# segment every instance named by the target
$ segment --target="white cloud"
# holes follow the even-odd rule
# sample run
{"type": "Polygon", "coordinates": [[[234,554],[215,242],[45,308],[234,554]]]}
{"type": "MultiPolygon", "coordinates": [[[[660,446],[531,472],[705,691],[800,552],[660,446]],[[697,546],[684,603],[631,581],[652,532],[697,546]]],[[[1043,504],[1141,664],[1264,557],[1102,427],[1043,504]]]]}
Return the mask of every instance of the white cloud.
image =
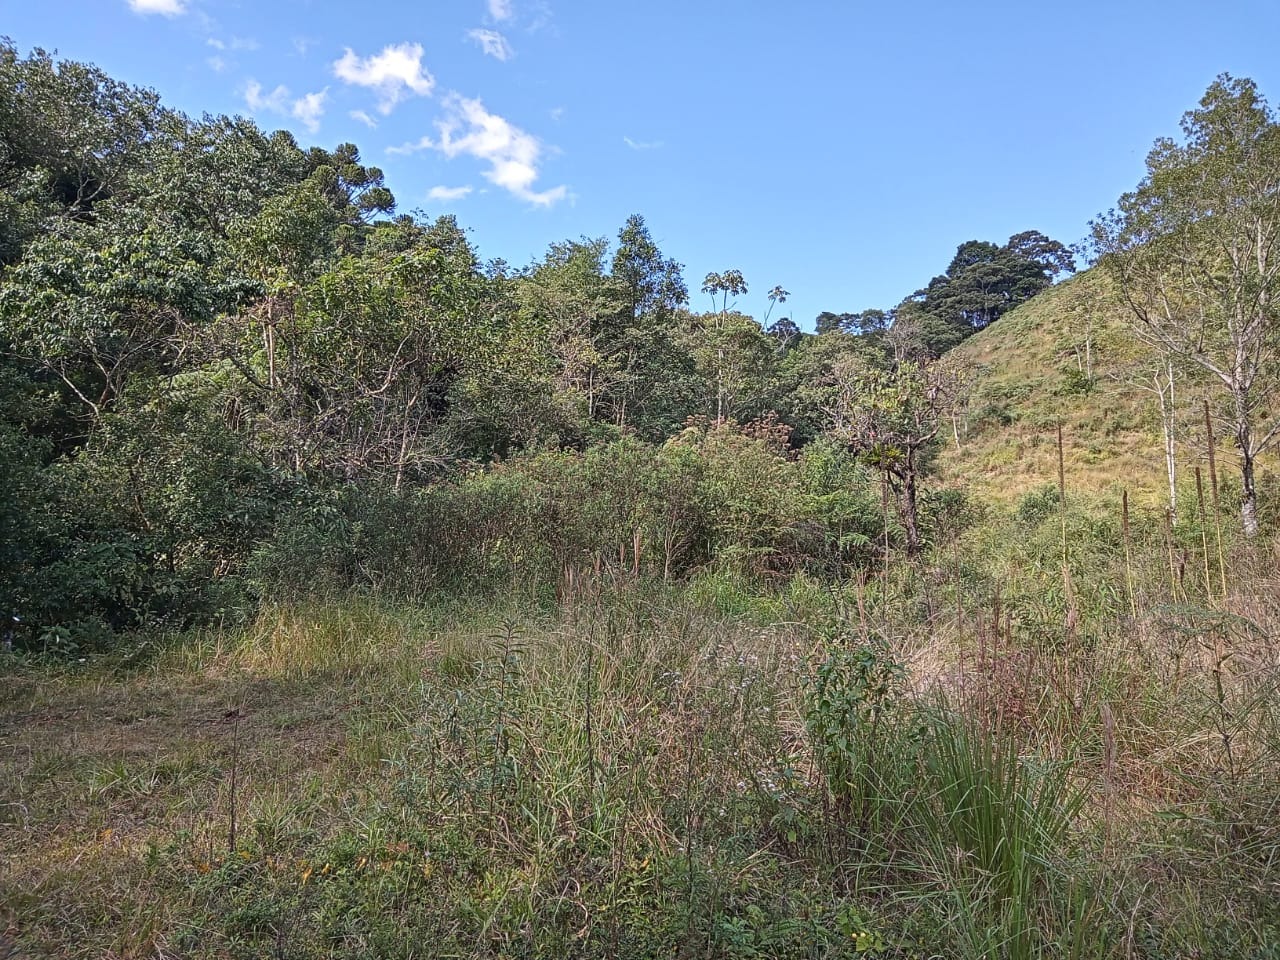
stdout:
{"type": "Polygon", "coordinates": [[[237,37],[233,36],[228,42],[214,37],[208,37],[205,44],[219,51],[257,51],[260,45],[256,39],[237,37]]]}
{"type": "Polygon", "coordinates": [[[464,198],[473,192],[473,187],[469,185],[457,187],[448,187],[440,185],[432,187],[428,192],[427,198],[431,200],[447,202],[459,200],[464,198]]]}
{"type": "Polygon", "coordinates": [[[514,51],[505,37],[499,32],[492,30],[476,28],[469,31],[467,36],[478,43],[485,54],[504,62],[514,56],[514,51]]]}
{"type": "Polygon", "coordinates": [[[265,92],[261,84],[251,79],[246,84],[243,92],[244,100],[251,112],[258,113],[269,112],[289,116],[298,121],[311,133],[317,133],[328,102],[328,88],[292,99],[289,89],[283,85],[279,85],[269,92],[265,92]]]}
{"type": "Polygon", "coordinates": [[[226,69],[227,63],[221,56],[214,56],[208,57],[206,61],[209,67],[216,72],[221,72],[226,69]]]}
{"type": "Polygon", "coordinates": [[[386,152],[393,155],[410,155],[414,153],[429,149],[435,146],[432,140],[429,136],[424,136],[415,142],[408,142],[399,146],[387,147],[386,152]]]}
{"type": "Polygon", "coordinates": [[[141,15],[158,14],[169,17],[179,16],[187,12],[186,0],[128,0],[128,4],[131,10],[141,15]]]}
{"type": "MultiPolygon", "coordinates": [[[[505,119],[486,110],[481,101],[452,94],[445,101],[446,119],[438,123],[441,138],[433,147],[451,158],[465,154],[487,162],[490,168],[482,173],[489,181],[528,202],[540,206],[550,206],[568,196],[564,185],[542,191],[534,191],[533,186],[539,175],[538,168],[544,147],[537,138],[515,126],[505,119]]],[[[424,137],[422,143],[427,144],[429,139],[424,137]]]]}
{"type": "Polygon", "coordinates": [[[422,66],[423,47],[419,44],[404,43],[385,47],[380,54],[361,59],[348,47],[342,58],[334,62],[333,69],[336,76],[344,82],[377,90],[380,96],[378,108],[381,113],[389,114],[396,104],[412,93],[422,96],[429,96],[434,86],[434,78],[422,66]]]}
{"type": "Polygon", "coordinates": [[[490,16],[495,20],[500,22],[510,20],[514,15],[513,5],[512,0],[488,0],[488,8],[490,16]]]}
{"type": "Polygon", "coordinates": [[[366,112],[362,110],[354,110],[349,112],[349,116],[353,119],[357,120],[371,129],[377,128],[377,121],[366,112]]]}
{"type": "Polygon", "coordinates": [[[294,101],[291,110],[291,115],[302,123],[313,134],[319,130],[320,119],[324,114],[328,91],[328,87],[318,92],[307,94],[294,101]]]}
{"type": "Polygon", "coordinates": [[[286,112],[289,93],[287,87],[280,85],[269,93],[263,93],[263,87],[255,80],[249,80],[244,89],[244,101],[251,111],[259,112],[266,111],[281,113],[286,112]]]}
{"type": "Polygon", "coordinates": [[[664,146],[663,141],[636,141],[624,135],[623,142],[632,149],[640,151],[647,150],[658,149],[664,146]]]}

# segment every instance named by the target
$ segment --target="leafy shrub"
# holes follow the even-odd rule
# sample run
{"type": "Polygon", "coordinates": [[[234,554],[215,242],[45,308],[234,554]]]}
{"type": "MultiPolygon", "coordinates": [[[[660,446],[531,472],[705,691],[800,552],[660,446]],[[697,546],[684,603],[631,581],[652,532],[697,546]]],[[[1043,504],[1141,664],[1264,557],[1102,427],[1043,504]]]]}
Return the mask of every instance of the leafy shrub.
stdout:
{"type": "Polygon", "coordinates": [[[1060,393],[1067,396],[1083,396],[1092,393],[1096,385],[1096,381],[1079,368],[1071,367],[1064,371],[1060,389],[1060,393]]]}
{"type": "Polygon", "coordinates": [[[17,558],[4,582],[5,604],[28,623],[27,640],[41,649],[92,649],[109,643],[112,632],[149,624],[175,627],[237,617],[250,603],[242,575],[253,546],[289,494],[288,484],[261,465],[235,436],[197,406],[184,403],[161,403],[105,417],[97,433],[78,455],[42,465],[33,457],[18,458],[23,471],[8,496],[21,496],[21,525],[15,525],[17,558]]]}
{"type": "Polygon", "coordinates": [[[578,451],[538,451],[428,487],[396,489],[372,484],[306,492],[284,515],[256,553],[251,568],[259,590],[274,597],[295,597],[359,587],[413,596],[438,587],[488,590],[516,582],[545,590],[571,571],[671,580],[712,565],[752,578],[805,571],[834,575],[873,558],[880,510],[864,469],[836,444],[817,443],[792,460],[764,441],[724,427],[690,431],[658,447],[628,438],[578,451]]]}
{"type": "Polygon", "coordinates": [[[864,832],[895,833],[905,813],[907,798],[913,793],[917,743],[912,725],[912,706],[905,692],[905,670],[884,638],[876,636],[846,645],[841,641],[817,667],[809,682],[809,695],[805,717],[806,729],[830,791],[838,806],[864,832]]]}

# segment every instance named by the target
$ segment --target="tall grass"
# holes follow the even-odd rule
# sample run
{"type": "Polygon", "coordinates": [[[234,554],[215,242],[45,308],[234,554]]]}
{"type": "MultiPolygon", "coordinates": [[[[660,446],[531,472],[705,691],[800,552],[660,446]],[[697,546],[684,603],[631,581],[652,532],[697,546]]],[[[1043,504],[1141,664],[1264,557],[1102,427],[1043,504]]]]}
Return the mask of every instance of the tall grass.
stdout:
{"type": "Polygon", "coordinates": [[[924,765],[929,792],[920,805],[923,846],[933,870],[950,887],[965,891],[965,910],[957,916],[956,930],[977,956],[992,955],[1013,958],[1039,957],[1049,950],[1060,956],[1073,954],[1064,948],[1073,938],[1059,927],[1063,909],[1083,889],[1084,877],[1073,875],[1067,853],[1070,834],[1087,796],[1081,784],[1073,779],[1070,766],[1045,760],[1033,753],[1021,753],[1015,740],[1001,731],[991,731],[944,703],[934,709],[928,723],[924,765]]]}
{"type": "MultiPolygon", "coordinates": [[[[1236,562],[1229,596],[1171,605],[1159,518],[1131,516],[1127,536],[1099,505],[1048,488],[1010,518],[992,518],[918,564],[842,584],[799,575],[771,590],[730,567],[709,567],[680,585],[608,569],[580,571],[561,585],[559,607],[515,590],[505,603],[451,595],[397,603],[365,594],[268,607],[247,628],[190,634],[140,667],[25,672],[3,767],[0,889],[22,949],[33,956],[179,956],[771,957],[1265,957],[1279,930],[1280,674],[1275,661],[1278,583],[1265,556],[1236,562]],[[1074,590],[1063,588],[1063,529],[1074,590]],[[1073,604],[1080,616],[1072,639],[1062,629],[1073,604]],[[236,814],[235,850],[228,850],[229,810],[236,814]]],[[[1199,545],[1199,530],[1181,530],[1180,549],[1199,545]]]]}

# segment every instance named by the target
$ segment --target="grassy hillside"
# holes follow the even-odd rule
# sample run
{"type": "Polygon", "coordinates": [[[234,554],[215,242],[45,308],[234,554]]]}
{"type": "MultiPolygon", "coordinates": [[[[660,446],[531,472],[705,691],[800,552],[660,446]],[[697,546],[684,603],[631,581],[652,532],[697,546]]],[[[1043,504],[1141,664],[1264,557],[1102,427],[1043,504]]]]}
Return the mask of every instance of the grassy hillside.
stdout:
{"type": "MultiPolygon", "coordinates": [[[[1057,480],[1056,427],[1063,425],[1067,485],[1078,491],[1116,494],[1126,486],[1136,503],[1162,503],[1166,485],[1158,402],[1150,387],[1150,373],[1158,362],[1155,352],[1132,335],[1103,275],[1090,270],[1041,294],[961,345],[954,355],[974,365],[971,412],[959,429],[959,445],[950,442],[939,460],[944,478],[977,494],[1012,500],[1041,485],[1057,480]],[[1092,380],[1083,377],[1087,335],[1092,326],[1092,380]]],[[[1180,382],[1177,400],[1182,431],[1180,458],[1192,457],[1202,434],[1196,405],[1204,391],[1180,382]]]]}

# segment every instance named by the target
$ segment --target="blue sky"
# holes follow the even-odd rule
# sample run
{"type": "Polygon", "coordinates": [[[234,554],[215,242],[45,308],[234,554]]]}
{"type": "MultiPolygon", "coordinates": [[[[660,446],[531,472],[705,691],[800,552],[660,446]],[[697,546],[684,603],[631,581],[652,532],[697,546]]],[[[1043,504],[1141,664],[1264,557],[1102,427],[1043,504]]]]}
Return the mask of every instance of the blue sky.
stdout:
{"type": "Polygon", "coordinates": [[[382,166],[403,211],[456,214],[484,256],[522,265],[558,239],[615,234],[629,213],[642,213],[664,252],[684,262],[696,308],[709,305],[696,291],[707,271],[740,268],[751,285],[738,307],[761,317],[775,283],[793,294],[783,310],[809,329],[817,312],[891,306],[945,267],[958,243],[1038,229],[1067,243],[1083,237],[1088,220],[1138,181],[1152,140],[1176,133],[1178,120],[1220,71],[1254,78],[1273,100],[1280,100],[1280,2],[1247,0],[1215,4],[1186,0],[1087,0],[1064,6],[1026,2],[741,2],[658,0],[632,4],[553,0],[395,0],[359,3],[317,0],[0,0],[0,28],[25,52],[37,46],[99,65],[118,78],[157,89],[169,104],[191,113],[247,113],[267,128],[288,127],[304,145],[356,142],[366,162],[382,166]]]}

